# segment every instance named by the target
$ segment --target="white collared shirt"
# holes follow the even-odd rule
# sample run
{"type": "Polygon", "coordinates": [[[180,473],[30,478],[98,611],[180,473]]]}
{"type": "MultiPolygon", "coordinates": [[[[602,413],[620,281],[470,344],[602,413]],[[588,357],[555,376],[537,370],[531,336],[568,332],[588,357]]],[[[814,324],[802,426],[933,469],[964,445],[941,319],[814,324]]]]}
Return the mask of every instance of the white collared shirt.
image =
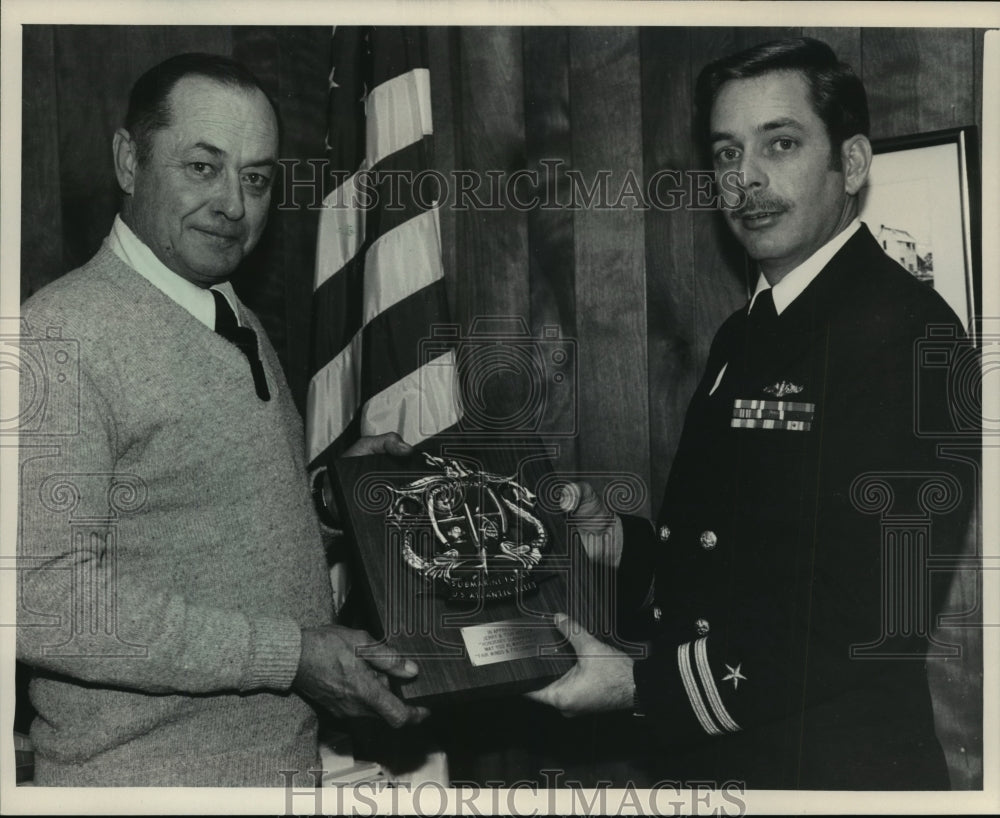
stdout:
{"type": "Polygon", "coordinates": [[[856,217],[852,222],[804,261],[790,271],[772,288],[762,273],[759,275],[757,285],[748,309],[748,313],[753,310],[753,305],[759,293],[771,287],[776,313],[779,315],[800,295],[860,227],[860,220],[856,217]]]}
{"type": "MultiPolygon", "coordinates": [[[[761,272],[748,308],[748,314],[752,311],[756,298],[763,291],[771,287],[776,314],[780,315],[806,288],[816,277],[836,254],[857,231],[861,224],[859,218],[855,218],[851,223],[817,250],[809,257],[790,271],[776,284],[772,287],[761,272]]],[[[728,361],[721,369],[709,393],[713,394],[720,384],[728,365],[728,361]]]]}
{"type": "MultiPolygon", "coordinates": [[[[215,329],[215,301],[210,291],[191,282],[169,269],[144,242],[140,240],[117,214],[108,237],[109,246],[120,259],[166,295],[211,329],[215,329]]],[[[211,287],[226,298],[238,319],[239,314],[229,283],[211,287]]]]}

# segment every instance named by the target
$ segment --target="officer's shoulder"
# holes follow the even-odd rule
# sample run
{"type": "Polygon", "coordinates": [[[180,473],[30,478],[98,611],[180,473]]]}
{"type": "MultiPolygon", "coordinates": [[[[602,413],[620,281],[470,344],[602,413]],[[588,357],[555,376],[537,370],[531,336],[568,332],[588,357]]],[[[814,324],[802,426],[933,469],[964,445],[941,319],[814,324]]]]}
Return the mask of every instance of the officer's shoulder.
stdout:
{"type": "Polygon", "coordinates": [[[882,257],[875,260],[865,269],[856,273],[857,290],[849,308],[850,322],[855,325],[874,326],[880,333],[923,334],[930,325],[961,325],[958,317],[941,295],[929,284],[918,280],[909,272],[879,250],[882,257]]]}
{"type": "Polygon", "coordinates": [[[713,343],[717,343],[734,335],[739,331],[741,332],[747,316],[747,305],[745,304],[738,309],[730,314],[724,321],[717,331],[713,343]]]}

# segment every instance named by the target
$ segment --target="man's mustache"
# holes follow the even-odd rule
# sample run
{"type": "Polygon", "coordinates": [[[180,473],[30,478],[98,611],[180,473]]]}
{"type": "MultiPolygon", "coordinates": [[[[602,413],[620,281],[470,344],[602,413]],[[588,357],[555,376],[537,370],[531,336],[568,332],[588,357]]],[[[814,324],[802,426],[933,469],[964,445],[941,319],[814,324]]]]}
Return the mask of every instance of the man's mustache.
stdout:
{"type": "Polygon", "coordinates": [[[729,215],[734,218],[740,218],[767,213],[780,213],[791,209],[791,203],[778,196],[771,194],[749,194],[739,202],[738,206],[729,210],[729,215]]]}

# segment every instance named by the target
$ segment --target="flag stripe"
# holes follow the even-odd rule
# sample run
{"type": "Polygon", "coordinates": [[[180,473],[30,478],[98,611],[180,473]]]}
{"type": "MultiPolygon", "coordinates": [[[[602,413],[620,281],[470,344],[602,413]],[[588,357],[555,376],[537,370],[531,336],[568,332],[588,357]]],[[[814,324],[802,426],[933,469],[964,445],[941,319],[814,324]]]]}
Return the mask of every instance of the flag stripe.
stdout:
{"type": "Polygon", "coordinates": [[[425,296],[431,309],[431,315],[410,314],[410,310],[419,306],[412,302],[406,310],[380,320],[389,336],[406,337],[404,328],[407,324],[414,325],[413,343],[430,335],[430,323],[446,321],[447,311],[440,257],[440,241],[436,209],[406,222],[374,245],[364,259],[357,258],[315,293],[316,314],[324,317],[314,329],[316,360],[324,363],[314,375],[314,379],[324,377],[323,369],[335,364],[336,356],[348,345],[363,326],[376,318],[378,314],[415,295],[421,289],[441,280],[442,286],[425,296]],[[363,301],[363,310],[349,307],[363,301]],[[340,320],[329,320],[336,315],[340,320]]]}
{"type": "Polygon", "coordinates": [[[312,380],[307,399],[307,449],[309,462],[317,461],[328,450],[330,442],[349,434],[380,434],[386,431],[398,431],[406,441],[415,444],[432,436],[457,423],[461,416],[455,370],[454,351],[450,350],[443,355],[429,360],[414,371],[391,384],[368,401],[360,412],[354,413],[355,400],[349,386],[357,372],[355,367],[360,347],[353,344],[344,350],[325,372],[324,377],[312,380]]]}
{"type": "Polygon", "coordinates": [[[426,174],[417,179],[417,174],[426,167],[431,150],[431,137],[426,138],[405,147],[385,158],[371,171],[368,186],[372,192],[372,201],[376,206],[369,210],[366,226],[366,240],[369,244],[411,218],[435,207],[440,196],[436,179],[426,174]],[[412,184],[415,179],[420,183],[416,190],[412,184]]]}
{"type": "MultiPolygon", "coordinates": [[[[307,398],[307,440],[311,457],[322,453],[330,443],[346,431],[359,405],[389,388],[398,379],[419,368],[441,351],[440,346],[432,347],[431,330],[434,323],[444,324],[447,319],[446,297],[443,278],[431,285],[420,289],[377,316],[310,380],[307,398]],[[414,338],[415,343],[399,344],[399,338],[414,338]],[[428,343],[419,343],[426,338],[428,343]]],[[[442,382],[440,378],[432,383],[442,382]]]]}
{"type": "Polygon", "coordinates": [[[311,379],[307,395],[307,411],[306,438],[310,462],[324,452],[348,427],[357,409],[360,384],[361,333],[311,379]]]}
{"type": "MultiPolygon", "coordinates": [[[[423,150],[416,150],[380,167],[385,160],[411,146],[420,144],[424,137],[432,133],[429,72],[422,67],[394,78],[372,90],[365,104],[367,115],[367,132],[364,156],[354,165],[361,173],[368,169],[417,171],[427,165],[423,150]]],[[[366,235],[365,222],[366,208],[358,205],[359,195],[365,195],[365,180],[361,180],[359,193],[359,177],[356,171],[326,195],[320,217],[317,261],[314,287],[318,288],[323,282],[342,268],[364,246],[366,235]]],[[[331,148],[336,143],[347,157],[357,154],[355,127],[330,133],[331,148]]],[[[374,185],[380,200],[388,203],[395,198],[388,189],[389,180],[381,185],[374,185]]],[[[390,229],[389,224],[383,223],[382,230],[390,229]]],[[[353,117],[363,123],[364,117],[353,117]]]]}
{"type": "Polygon", "coordinates": [[[422,288],[373,319],[361,332],[363,353],[360,398],[361,403],[385,389],[395,380],[422,365],[426,359],[424,352],[435,324],[444,324],[447,320],[447,307],[443,279],[431,286],[422,288]]]}
{"type": "Polygon", "coordinates": [[[351,176],[324,198],[324,208],[320,211],[317,244],[317,255],[314,280],[314,289],[319,289],[321,285],[345,267],[358,253],[365,241],[366,231],[366,210],[353,204],[357,198],[356,184],[357,174],[351,176]]]}
{"type": "Polygon", "coordinates": [[[318,290],[337,274],[342,267],[386,233],[415,216],[428,210],[441,195],[435,177],[426,175],[418,179],[419,189],[414,192],[411,182],[426,163],[429,147],[429,137],[405,147],[385,158],[376,168],[369,170],[363,178],[357,174],[326,196],[325,203],[329,203],[320,213],[320,230],[314,287],[318,290]],[[365,203],[382,205],[365,212],[365,203]]]}
{"type": "Polygon", "coordinates": [[[453,350],[438,358],[433,359],[390,386],[367,402],[361,412],[361,435],[373,435],[395,430],[408,442],[416,444],[431,437],[458,422],[462,414],[457,402],[458,390],[455,381],[455,366],[453,350]]]}
{"type": "Polygon", "coordinates": [[[369,95],[366,107],[368,121],[366,149],[367,167],[375,167],[387,157],[410,145],[418,142],[433,132],[430,96],[430,82],[428,69],[419,68],[399,76],[376,87],[369,95]]]}
{"type": "Polygon", "coordinates": [[[414,443],[456,423],[461,408],[455,396],[455,355],[450,340],[438,341],[433,326],[447,322],[447,300],[443,276],[438,205],[442,195],[439,175],[431,172],[433,122],[425,34],[420,28],[382,27],[335,28],[328,112],[330,116],[328,143],[335,170],[328,174],[318,240],[314,283],[313,372],[307,398],[307,444],[311,464],[339,451],[358,434],[374,434],[395,430],[414,443]],[[363,138],[364,156],[358,156],[359,140],[363,138]]]}
{"type": "Polygon", "coordinates": [[[364,274],[364,256],[357,256],[334,278],[325,283],[313,296],[313,375],[335,357],[351,340],[361,328],[361,313],[359,307],[363,296],[364,274]]]}
{"type": "Polygon", "coordinates": [[[366,324],[376,316],[413,293],[443,277],[437,209],[422,213],[382,236],[372,244],[367,253],[363,313],[363,320],[366,324]]]}

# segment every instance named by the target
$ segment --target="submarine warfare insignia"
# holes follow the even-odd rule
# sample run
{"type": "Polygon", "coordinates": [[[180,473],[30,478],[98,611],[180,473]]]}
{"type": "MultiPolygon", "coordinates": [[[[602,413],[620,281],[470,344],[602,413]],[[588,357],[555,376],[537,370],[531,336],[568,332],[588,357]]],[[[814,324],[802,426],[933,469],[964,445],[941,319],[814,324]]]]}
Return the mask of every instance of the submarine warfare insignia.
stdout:
{"type": "Polygon", "coordinates": [[[453,460],[445,460],[425,453],[426,464],[440,472],[419,479],[393,491],[393,498],[386,516],[387,523],[402,533],[402,560],[452,601],[476,601],[482,599],[504,599],[533,589],[537,586],[526,576],[539,562],[549,539],[543,524],[533,513],[535,495],[511,478],[476,470],[453,460]]]}
{"type": "Polygon", "coordinates": [[[763,387],[765,393],[773,395],[779,398],[789,395],[799,394],[803,391],[803,387],[788,381],[782,380],[771,385],[763,387]]]}

